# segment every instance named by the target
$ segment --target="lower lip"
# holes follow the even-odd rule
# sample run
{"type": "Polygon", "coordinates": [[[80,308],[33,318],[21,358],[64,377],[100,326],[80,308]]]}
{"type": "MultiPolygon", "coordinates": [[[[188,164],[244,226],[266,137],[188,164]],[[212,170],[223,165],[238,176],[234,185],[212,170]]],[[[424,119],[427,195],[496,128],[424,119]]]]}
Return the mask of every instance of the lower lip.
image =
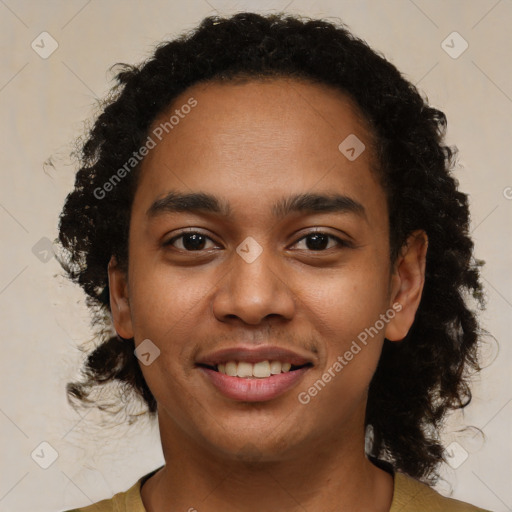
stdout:
{"type": "Polygon", "coordinates": [[[200,367],[199,368],[215,387],[219,391],[226,397],[233,400],[249,402],[261,402],[271,400],[283,394],[292,388],[297,384],[310,367],[306,367],[284,373],[273,375],[267,378],[247,378],[233,377],[208,368],[200,367]]]}

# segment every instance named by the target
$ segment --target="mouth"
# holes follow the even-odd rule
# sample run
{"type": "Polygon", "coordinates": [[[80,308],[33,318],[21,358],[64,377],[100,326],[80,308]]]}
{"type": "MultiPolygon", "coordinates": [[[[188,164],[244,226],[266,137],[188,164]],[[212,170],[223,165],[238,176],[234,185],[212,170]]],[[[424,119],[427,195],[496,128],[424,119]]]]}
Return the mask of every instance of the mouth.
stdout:
{"type": "Polygon", "coordinates": [[[309,362],[299,365],[295,365],[287,361],[271,360],[265,360],[254,363],[243,361],[230,360],[225,363],[220,363],[213,365],[199,363],[196,365],[231,377],[235,377],[247,379],[261,379],[268,378],[274,375],[296,371],[305,368],[314,366],[309,362]]]}
{"type": "Polygon", "coordinates": [[[235,401],[254,402],[268,401],[278,397],[295,387],[308,371],[314,366],[313,361],[292,351],[275,347],[266,347],[256,348],[252,347],[221,350],[200,359],[196,362],[196,366],[209,384],[224,397],[235,401]]]}

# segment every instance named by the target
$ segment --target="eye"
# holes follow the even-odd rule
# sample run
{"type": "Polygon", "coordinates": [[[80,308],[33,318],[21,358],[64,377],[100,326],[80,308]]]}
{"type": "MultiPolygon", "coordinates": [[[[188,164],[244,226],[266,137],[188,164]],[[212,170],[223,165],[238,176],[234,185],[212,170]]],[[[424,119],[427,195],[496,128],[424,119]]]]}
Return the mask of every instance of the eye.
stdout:
{"type": "Polygon", "coordinates": [[[163,243],[164,246],[173,246],[178,249],[187,251],[187,252],[204,250],[205,248],[206,241],[209,240],[213,242],[213,240],[205,235],[199,232],[193,231],[187,231],[180,234],[174,237],[163,243]],[[181,240],[181,248],[174,245],[176,241],[181,240]]]}
{"type": "Polygon", "coordinates": [[[308,234],[297,241],[296,244],[300,243],[302,241],[306,240],[306,249],[314,251],[322,251],[327,249],[331,249],[333,246],[329,246],[329,239],[334,240],[338,246],[345,247],[349,247],[352,245],[350,243],[337,237],[333,235],[319,231],[315,231],[308,234]]]}
{"type": "MultiPolygon", "coordinates": [[[[211,238],[200,232],[194,231],[187,231],[175,236],[162,244],[164,247],[168,246],[172,246],[177,249],[189,252],[206,250],[210,248],[205,247],[208,240],[214,242],[211,238]],[[177,241],[180,241],[179,245],[175,245],[177,241]]],[[[306,247],[301,249],[311,250],[318,252],[324,251],[332,248],[337,245],[341,247],[351,247],[350,243],[335,236],[320,231],[316,231],[308,234],[299,239],[295,244],[305,241],[306,247]],[[336,242],[329,246],[329,240],[336,242]]]]}

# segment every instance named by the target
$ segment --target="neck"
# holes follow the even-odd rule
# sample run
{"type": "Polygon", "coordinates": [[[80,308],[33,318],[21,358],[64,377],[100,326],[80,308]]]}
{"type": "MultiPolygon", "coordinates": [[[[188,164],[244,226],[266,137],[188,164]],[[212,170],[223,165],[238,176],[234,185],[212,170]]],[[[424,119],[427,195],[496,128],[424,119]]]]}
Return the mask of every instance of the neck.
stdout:
{"type": "MultiPolygon", "coordinates": [[[[373,464],[364,455],[364,434],[355,437],[353,432],[341,432],[335,438],[319,441],[317,446],[294,450],[294,455],[276,460],[261,460],[256,450],[247,449],[234,458],[213,452],[186,436],[178,437],[176,431],[160,419],[160,430],[166,465],[145,483],[140,493],[147,512],[199,511],[204,512],[233,512],[238,511],[251,512],[278,509],[284,512],[319,510],[389,512],[393,493],[393,477],[373,464]]],[[[357,432],[365,432],[360,427],[357,432]]]]}

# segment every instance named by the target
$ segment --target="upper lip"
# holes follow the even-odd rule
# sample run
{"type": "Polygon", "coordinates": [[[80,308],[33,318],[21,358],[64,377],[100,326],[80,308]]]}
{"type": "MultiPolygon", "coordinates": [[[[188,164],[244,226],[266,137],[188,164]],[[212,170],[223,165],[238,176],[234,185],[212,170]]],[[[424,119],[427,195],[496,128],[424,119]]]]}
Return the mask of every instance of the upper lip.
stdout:
{"type": "Polygon", "coordinates": [[[226,348],[212,352],[201,357],[196,362],[196,364],[215,366],[219,364],[224,364],[230,361],[254,363],[267,360],[274,361],[287,362],[295,366],[301,366],[309,363],[312,364],[312,360],[297,353],[291,350],[280,347],[267,345],[256,347],[242,347],[244,346],[226,348]]]}

